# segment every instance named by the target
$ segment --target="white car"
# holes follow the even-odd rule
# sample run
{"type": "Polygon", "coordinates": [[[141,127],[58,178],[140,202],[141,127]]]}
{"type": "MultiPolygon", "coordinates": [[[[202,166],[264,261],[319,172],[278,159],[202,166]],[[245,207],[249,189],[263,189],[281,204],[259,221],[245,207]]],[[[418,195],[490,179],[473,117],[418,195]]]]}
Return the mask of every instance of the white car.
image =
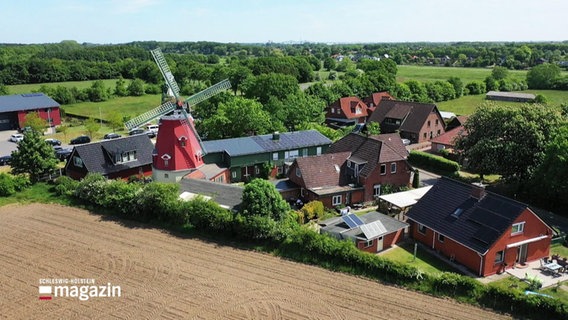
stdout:
{"type": "Polygon", "coordinates": [[[18,143],[19,142],[23,140],[24,139],[24,135],[22,134],[16,133],[18,134],[12,134],[10,137],[10,141],[18,143]]]}

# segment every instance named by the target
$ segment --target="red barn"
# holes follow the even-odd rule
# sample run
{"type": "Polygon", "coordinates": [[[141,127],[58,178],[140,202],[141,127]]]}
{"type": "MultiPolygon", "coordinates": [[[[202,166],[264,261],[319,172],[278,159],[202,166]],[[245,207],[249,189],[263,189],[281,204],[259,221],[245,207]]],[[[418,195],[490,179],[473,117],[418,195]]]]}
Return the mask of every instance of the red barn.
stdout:
{"type": "Polygon", "coordinates": [[[60,109],[60,104],[51,98],[42,93],[31,93],[29,94],[23,94],[0,96],[0,130],[12,130],[22,128],[26,119],[26,115],[30,113],[35,112],[51,126],[57,126],[61,124],[60,109]]]}
{"type": "Polygon", "coordinates": [[[549,255],[552,233],[552,229],[535,214],[526,204],[486,191],[482,186],[467,184],[443,177],[411,208],[407,215],[411,228],[411,234],[413,238],[452,260],[465,266],[480,276],[487,276],[500,272],[515,265],[538,260],[549,255]]]}

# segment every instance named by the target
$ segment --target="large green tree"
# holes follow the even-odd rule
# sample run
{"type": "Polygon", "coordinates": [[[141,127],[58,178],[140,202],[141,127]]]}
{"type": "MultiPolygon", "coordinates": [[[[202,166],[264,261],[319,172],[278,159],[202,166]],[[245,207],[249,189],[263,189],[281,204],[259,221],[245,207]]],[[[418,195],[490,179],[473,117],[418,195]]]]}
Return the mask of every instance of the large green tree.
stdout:
{"type": "Polygon", "coordinates": [[[240,212],[244,217],[255,216],[269,217],[276,221],[281,221],[290,209],[289,204],[285,201],[272,183],[263,179],[255,179],[248,183],[245,187],[242,198],[242,203],[240,208],[240,212]]]}
{"type": "Polygon", "coordinates": [[[272,117],[273,121],[278,121],[282,123],[284,127],[291,131],[297,130],[301,123],[309,123],[309,122],[321,124],[325,121],[325,117],[324,110],[327,105],[325,101],[317,97],[305,94],[304,92],[298,91],[297,93],[288,95],[284,100],[271,99],[265,108],[269,112],[272,117]]]}
{"type": "Polygon", "coordinates": [[[13,174],[29,174],[30,181],[36,182],[40,176],[54,171],[58,163],[52,147],[43,140],[41,133],[35,130],[31,130],[24,133],[24,139],[18,143],[18,149],[12,152],[12,160],[11,165],[13,174]]]}
{"type": "Polygon", "coordinates": [[[545,63],[534,67],[530,70],[527,73],[526,79],[528,87],[531,89],[551,89],[555,83],[561,76],[561,71],[559,66],[555,64],[545,63]]]}
{"type": "Polygon", "coordinates": [[[40,134],[44,132],[46,127],[47,127],[47,122],[45,119],[41,118],[37,112],[32,112],[27,114],[23,123],[23,127],[29,127],[40,134]]]}
{"type": "Polygon", "coordinates": [[[209,118],[205,119],[200,125],[200,129],[205,136],[209,139],[215,139],[239,137],[254,134],[264,134],[270,132],[272,127],[270,114],[264,110],[262,105],[256,101],[240,97],[236,97],[224,103],[220,104],[215,114],[209,118]]]}
{"type": "Polygon", "coordinates": [[[300,90],[298,82],[293,76],[277,73],[271,73],[269,74],[262,74],[258,76],[248,78],[242,85],[242,89],[246,98],[253,99],[257,98],[259,102],[264,105],[272,98],[283,100],[287,95],[296,93],[300,90]]]}
{"type": "Polygon", "coordinates": [[[489,103],[480,106],[475,113],[471,115],[464,125],[468,135],[461,136],[456,143],[456,148],[461,151],[468,161],[470,167],[481,175],[491,173],[500,174],[505,181],[519,182],[528,181],[535,169],[543,162],[545,147],[550,138],[553,131],[562,121],[560,110],[536,104],[531,105],[527,104],[519,106],[503,106],[489,103]]]}

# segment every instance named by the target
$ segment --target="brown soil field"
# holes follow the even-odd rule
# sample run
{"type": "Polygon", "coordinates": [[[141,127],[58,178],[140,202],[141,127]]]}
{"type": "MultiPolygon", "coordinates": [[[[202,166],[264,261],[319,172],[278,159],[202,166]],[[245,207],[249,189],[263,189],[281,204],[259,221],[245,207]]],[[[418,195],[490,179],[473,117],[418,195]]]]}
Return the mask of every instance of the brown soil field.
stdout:
{"type": "Polygon", "coordinates": [[[510,316],[502,315],[447,299],[441,299],[386,285],[365,279],[281,259],[270,255],[176,235],[143,224],[111,219],[79,209],[55,205],[34,204],[30,205],[9,205],[0,208],[0,318],[17,319],[274,319],[510,319],[510,316]],[[72,279],[76,278],[95,279],[95,285],[113,284],[121,287],[121,297],[94,297],[84,302],[75,297],[61,297],[53,295],[52,300],[40,300],[38,290],[40,279],[72,279]]]}

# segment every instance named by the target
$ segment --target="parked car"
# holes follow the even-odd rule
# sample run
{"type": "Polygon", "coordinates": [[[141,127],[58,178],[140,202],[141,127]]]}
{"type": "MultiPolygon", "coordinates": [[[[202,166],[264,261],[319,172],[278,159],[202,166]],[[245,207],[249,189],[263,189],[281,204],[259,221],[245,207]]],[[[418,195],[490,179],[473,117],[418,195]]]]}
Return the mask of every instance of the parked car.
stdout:
{"type": "Polygon", "coordinates": [[[401,139],[404,145],[406,146],[411,144],[411,141],[408,139],[403,139],[405,138],[401,139]]]}
{"type": "Polygon", "coordinates": [[[71,145],[76,144],[82,144],[91,142],[91,140],[89,136],[83,135],[78,137],[77,137],[71,140],[70,143],[71,145]]]}
{"type": "Polygon", "coordinates": [[[129,135],[131,135],[142,134],[146,132],[142,129],[140,128],[135,128],[129,131],[129,135]]]}
{"type": "Polygon", "coordinates": [[[71,154],[73,149],[69,148],[64,148],[58,147],[60,148],[55,150],[55,157],[61,161],[63,161],[69,158],[70,154],[71,154]]]}
{"type": "Polygon", "coordinates": [[[53,146],[59,146],[61,145],[61,141],[57,139],[49,138],[44,140],[46,141],[45,142],[53,146]]]}
{"type": "Polygon", "coordinates": [[[0,165],[3,166],[7,164],[10,164],[11,162],[12,157],[11,155],[7,155],[5,156],[1,156],[0,159],[0,165]]]}
{"type": "Polygon", "coordinates": [[[10,137],[10,141],[18,143],[19,142],[23,140],[24,139],[24,135],[19,133],[15,134],[12,134],[10,137]]]}
{"type": "Polygon", "coordinates": [[[155,134],[157,134],[159,129],[159,126],[157,125],[147,125],[146,128],[147,131],[150,131],[154,133],[155,134]]]}
{"type": "Polygon", "coordinates": [[[148,130],[144,132],[148,135],[149,138],[155,138],[157,133],[158,132],[150,131],[152,130],[148,130]]]}
{"type": "Polygon", "coordinates": [[[107,140],[112,139],[116,139],[121,137],[121,135],[116,133],[109,133],[104,135],[103,139],[107,140]]]}

